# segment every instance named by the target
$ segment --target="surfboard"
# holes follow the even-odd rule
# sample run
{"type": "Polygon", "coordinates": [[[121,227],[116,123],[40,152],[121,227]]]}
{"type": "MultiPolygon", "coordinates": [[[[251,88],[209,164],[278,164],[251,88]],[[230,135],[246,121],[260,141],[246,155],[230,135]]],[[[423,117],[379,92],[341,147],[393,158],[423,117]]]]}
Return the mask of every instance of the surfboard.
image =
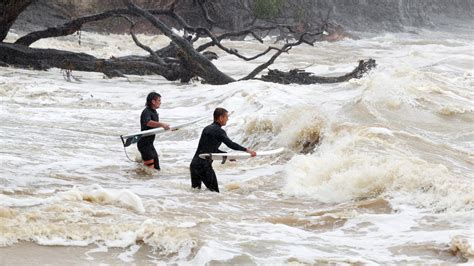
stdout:
{"type": "MultiPolygon", "coordinates": [[[[244,152],[233,152],[229,153],[207,153],[199,154],[200,159],[208,159],[213,160],[222,159],[223,163],[228,159],[236,159],[251,158],[251,154],[244,152]]],[[[272,150],[260,151],[256,151],[256,157],[267,156],[279,154],[283,152],[284,150],[283,146],[280,148],[272,150]]]]}
{"type": "Polygon", "coordinates": [[[120,137],[123,143],[124,147],[127,147],[139,141],[140,138],[147,136],[153,135],[164,132],[177,130],[182,128],[188,126],[205,119],[206,118],[200,118],[195,120],[181,124],[176,125],[174,126],[170,126],[170,130],[166,130],[163,128],[156,128],[138,132],[125,135],[120,135],[120,137]]]}

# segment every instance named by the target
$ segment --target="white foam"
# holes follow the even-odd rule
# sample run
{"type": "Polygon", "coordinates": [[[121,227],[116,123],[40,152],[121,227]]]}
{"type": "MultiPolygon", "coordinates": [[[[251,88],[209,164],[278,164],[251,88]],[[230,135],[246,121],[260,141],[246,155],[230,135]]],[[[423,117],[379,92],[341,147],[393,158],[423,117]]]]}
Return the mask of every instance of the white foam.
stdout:
{"type": "Polygon", "coordinates": [[[136,194],[131,191],[127,189],[118,190],[112,189],[105,189],[98,185],[92,185],[94,186],[84,187],[80,189],[72,189],[68,191],[59,193],[58,198],[68,200],[84,200],[89,201],[94,203],[107,204],[118,204],[132,209],[140,213],[144,213],[145,209],[143,206],[142,200],[136,194]]]}
{"type": "Polygon", "coordinates": [[[34,206],[42,204],[44,201],[43,199],[33,198],[27,197],[29,198],[16,198],[3,195],[0,194],[0,204],[1,206],[10,207],[23,207],[34,206]]]}
{"type": "Polygon", "coordinates": [[[133,245],[129,247],[128,250],[127,250],[123,252],[118,255],[118,258],[125,262],[129,263],[134,261],[133,255],[140,249],[140,246],[138,245],[133,245]]]}

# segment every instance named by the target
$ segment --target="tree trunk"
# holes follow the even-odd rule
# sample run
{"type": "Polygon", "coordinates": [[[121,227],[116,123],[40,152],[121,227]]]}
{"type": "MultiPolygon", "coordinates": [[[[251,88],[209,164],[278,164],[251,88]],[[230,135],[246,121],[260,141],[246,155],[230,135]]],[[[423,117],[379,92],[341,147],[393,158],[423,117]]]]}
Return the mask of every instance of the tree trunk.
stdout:
{"type": "Polygon", "coordinates": [[[55,67],[68,70],[72,70],[94,72],[101,72],[110,77],[115,76],[120,76],[124,74],[145,75],[157,74],[162,76],[169,80],[176,80],[181,78],[183,74],[188,74],[187,70],[182,68],[179,64],[171,64],[166,68],[149,60],[149,57],[142,57],[134,56],[106,59],[102,59],[83,53],[77,53],[52,49],[46,49],[30,48],[26,46],[4,43],[0,43],[0,62],[19,67],[26,68],[31,68],[40,70],[44,70],[55,67]]]}
{"type": "Polygon", "coordinates": [[[11,27],[21,12],[22,12],[35,0],[1,0],[0,3],[0,42],[3,42],[7,35],[11,27]]]}

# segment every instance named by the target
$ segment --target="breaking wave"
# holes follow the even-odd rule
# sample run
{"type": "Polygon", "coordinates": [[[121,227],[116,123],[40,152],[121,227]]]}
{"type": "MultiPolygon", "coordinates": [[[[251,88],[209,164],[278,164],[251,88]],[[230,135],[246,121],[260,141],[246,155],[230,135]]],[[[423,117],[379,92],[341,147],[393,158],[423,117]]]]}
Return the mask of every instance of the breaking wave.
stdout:
{"type": "Polygon", "coordinates": [[[297,196],[307,196],[328,203],[335,203],[376,197],[381,195],[393,197],[396,193],[409,194],[409,201],[415,199],[415,204],[420,207],[433,208],[437,211],[452,210],[472,210],[474,205],[474,199],[472,182],[468,179],[457,176],[443,165],[430,163],[419,158],[402,149],[396,148],[397,144],[388,129],[367,128],[351,133],[345,133],[329,141],[328,137],[314,154],[302,155],[297,155],[290,160],[285,169],[286,184],[283,190],[286,194],[297,196]]]}

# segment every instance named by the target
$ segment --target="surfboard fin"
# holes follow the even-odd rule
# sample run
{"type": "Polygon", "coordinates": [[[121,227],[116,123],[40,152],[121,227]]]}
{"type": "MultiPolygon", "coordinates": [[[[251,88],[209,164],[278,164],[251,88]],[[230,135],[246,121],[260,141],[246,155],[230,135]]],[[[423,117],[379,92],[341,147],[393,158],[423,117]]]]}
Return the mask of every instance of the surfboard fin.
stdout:
{"type": "Polygon", "coordinates": [[[221,163],[222,164],[224,164],[226,162],[227,158],[227,156],[223,156],[221,163]]]}
{"type": "Polygon", "coordinates": [[[139,135],[136,136],[130,137],[125,139],[121,136],[120,135],[123,144],[125,148],[126,147],[130,146],[130,145],[138,142],[138,140],[142,137],[139,135]]]}

